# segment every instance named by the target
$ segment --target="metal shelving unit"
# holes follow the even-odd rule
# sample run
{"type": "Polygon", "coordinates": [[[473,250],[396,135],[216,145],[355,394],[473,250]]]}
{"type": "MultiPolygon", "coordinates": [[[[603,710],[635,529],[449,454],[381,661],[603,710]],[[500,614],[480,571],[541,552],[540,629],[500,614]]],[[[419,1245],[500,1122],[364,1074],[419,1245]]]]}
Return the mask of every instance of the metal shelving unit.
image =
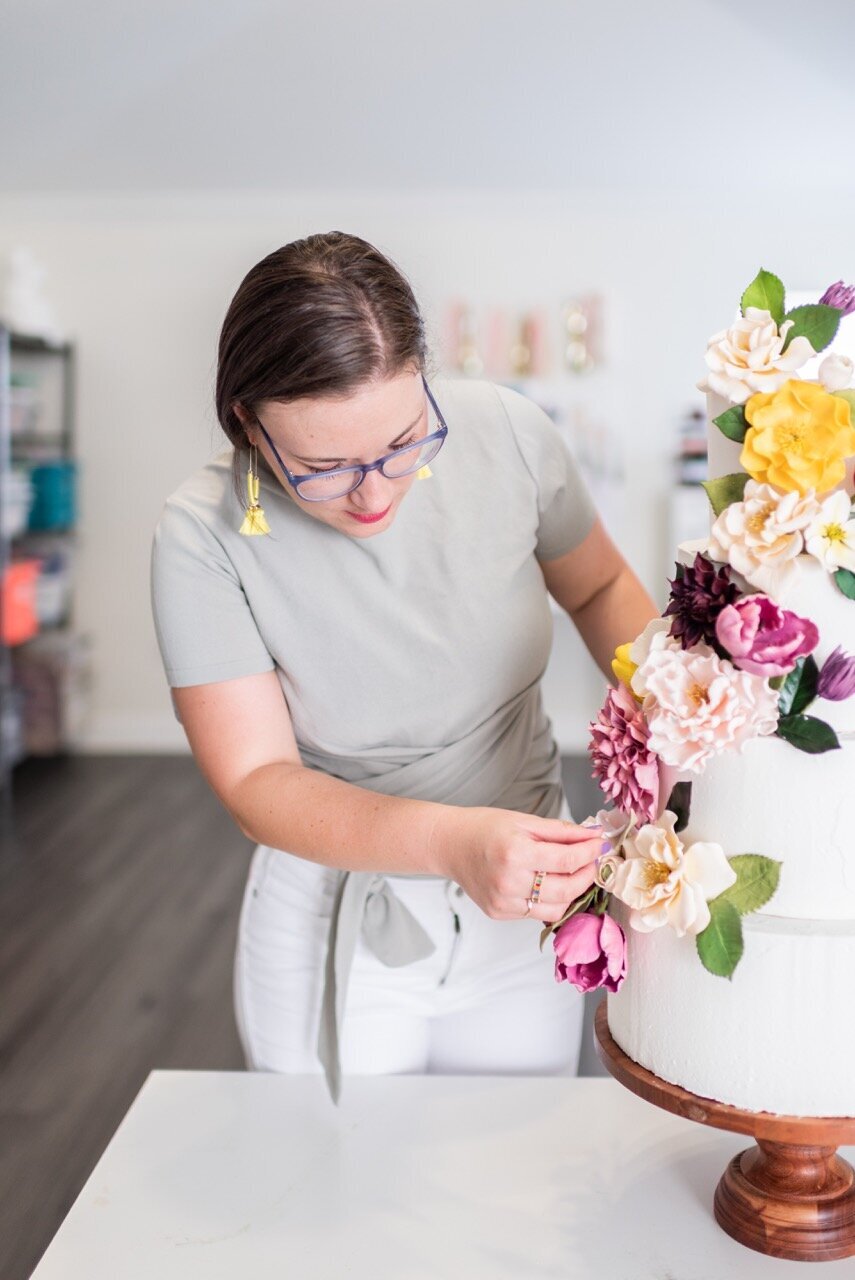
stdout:
{"type": "MultiPolygon", "coordinates": [[[[74,460],[75,351],[71,343],[54,344],[39,337],[15,333],[0,323],[0,578],[4,578],[17,544],[37,538],[39,533],[28,530],[19,534],[8,534],[3,508],[6,497],[6,485],[14,464],[74,460]],[[43,406],[46,430],[12,431],[12,385],[14,372],[39,370],[44,375],[45,397],[43,406]]],[[[5,628],[0,625],[0,835],[14,835],[12,780],[14,767],[25,755],[21,742],[20,715],[20,693],[16,687],[12,650],[5,640],[5,628]]],[[[45,530],[48,535],[75,538],[73,527],[45,530]]],[[[57,626],[69,625],[70,618],[66,615],[57,626]]],[[[45,626],[38,634],[57,628],[45,626]]],[[[0,612],[3,608],[3,593],[0,593],[0,612]]]]}

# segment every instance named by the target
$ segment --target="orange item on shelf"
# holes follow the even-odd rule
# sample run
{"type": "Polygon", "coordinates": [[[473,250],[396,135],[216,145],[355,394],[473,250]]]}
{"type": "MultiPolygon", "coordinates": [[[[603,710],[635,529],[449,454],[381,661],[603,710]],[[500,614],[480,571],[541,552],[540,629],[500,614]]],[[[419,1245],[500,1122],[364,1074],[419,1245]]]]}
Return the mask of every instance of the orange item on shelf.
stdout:
{"type": "Polygon", "coordinates": [[[41,563],[40,559],[21,559],[10,563],[5,570],[0,588],[0,623],[2,627],[2,643],[11,646],[20,644],[38,634],[39,624],[36,609],[36,585],[41,563]]]}

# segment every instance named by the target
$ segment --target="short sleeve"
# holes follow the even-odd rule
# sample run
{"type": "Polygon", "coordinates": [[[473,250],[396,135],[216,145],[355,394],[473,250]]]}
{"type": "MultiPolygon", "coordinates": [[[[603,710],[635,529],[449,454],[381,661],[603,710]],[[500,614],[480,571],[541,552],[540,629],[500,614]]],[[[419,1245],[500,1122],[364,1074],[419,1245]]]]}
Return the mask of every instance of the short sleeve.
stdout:
{"type": "Polygon", "coordinates": [[[175,501],[167,500],[154,533],[151,552],[151,598],[155,630],[168,683],[176,687],[226,680],[273,669],[275,664],[260,635],[244,591],[233,566],[217,538],[198,517],[175,501]]]}
{"type": "Polygon", "coordinates": [[[539,519],[536,552],[537,558],[545,561],[557,558],[579,545],[591,530],[596,517],[596,509],[572,452],[549,415],[530,399],[509,388],[499,386],[497,390],[507,415],[518,450],[536,488],[539,519]]]}

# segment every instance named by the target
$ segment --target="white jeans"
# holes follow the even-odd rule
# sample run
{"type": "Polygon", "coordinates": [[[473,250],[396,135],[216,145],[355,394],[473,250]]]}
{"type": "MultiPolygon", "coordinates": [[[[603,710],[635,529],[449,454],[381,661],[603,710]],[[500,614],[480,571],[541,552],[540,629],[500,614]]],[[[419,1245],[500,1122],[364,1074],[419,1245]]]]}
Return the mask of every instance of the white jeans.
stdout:
{"type": "MultiPolygon", "coordinates": [[[[539,921],[492,921],[452,881],[390,877],[395,892],[426,930],[437,948],[428,958],[395,969],[383,965],[359,938],[349,982],[341,1045],[342,1074],[383,1074],[404,1073],[576,1075],[583,1019],[583,997],[567,984],[554,981],[554,955],[550,940],[539,951],[539,921]]],[[[253,855],[241,910],[234,974],[235,1012],[248,1068],[287,1073],[320,1073],[317,1045],[328,932],[337,872],[261,844],[253,855]]]]}

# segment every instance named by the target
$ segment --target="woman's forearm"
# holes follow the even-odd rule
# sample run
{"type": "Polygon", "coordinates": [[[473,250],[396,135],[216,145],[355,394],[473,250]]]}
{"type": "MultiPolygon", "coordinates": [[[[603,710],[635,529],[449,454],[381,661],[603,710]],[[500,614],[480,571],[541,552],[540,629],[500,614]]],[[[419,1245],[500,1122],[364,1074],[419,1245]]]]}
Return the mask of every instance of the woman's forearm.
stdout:
{"type": "Polygon", "coordinates": [[[230,798],[229,811],[247,836],[258,843],[285,850],[313,862],[345,870],[386,872],[390,874],[444,874],[437,824],[449,807],[433,802],[383,795],[297,764],[284,761],[264,765],[247,776],[230,798]]]}
{"type": "Polygon", "coordinates": [[[631,568],[625,564],[619,573],[578,610],[570,615],[585,643],[601,670],[609,679],[613,678],[611,663],[616,647],[636,638],[652,618],[659,616],[660,611],[631,568]]]}

